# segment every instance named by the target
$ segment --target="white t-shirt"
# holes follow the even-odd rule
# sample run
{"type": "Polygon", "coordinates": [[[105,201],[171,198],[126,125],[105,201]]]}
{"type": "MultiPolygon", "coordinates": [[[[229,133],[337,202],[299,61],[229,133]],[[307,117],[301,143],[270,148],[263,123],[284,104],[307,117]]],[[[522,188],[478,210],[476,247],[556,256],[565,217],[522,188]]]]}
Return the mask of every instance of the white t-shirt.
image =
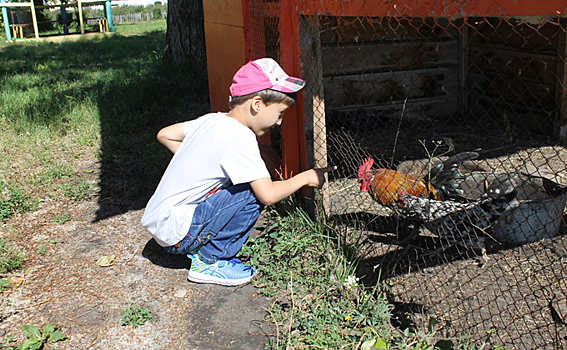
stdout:
{"type": "Polygon", "coordinates": [[[220,187],[225,188],[229,186],[271,177],[260,154],[256,136],[253,131],[225,113],[210,113],[192,121],[184,122],[183,127],[185,137],[170,162],[154,194],[147,204],[141,223],[152,235],[159,245],[166,247],[174,245],[184,238],[190,227],[195,209],[200,202],[204,201],[208,193],[220,187]]]}

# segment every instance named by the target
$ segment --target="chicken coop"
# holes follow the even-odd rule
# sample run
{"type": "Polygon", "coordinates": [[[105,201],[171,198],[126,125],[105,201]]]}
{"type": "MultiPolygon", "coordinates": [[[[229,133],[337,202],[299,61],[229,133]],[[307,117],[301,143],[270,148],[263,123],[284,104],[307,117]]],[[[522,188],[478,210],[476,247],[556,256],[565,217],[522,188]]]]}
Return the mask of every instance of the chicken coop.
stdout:
{"type": "Polygon", "coordinates": [[[294,108],[287,113],[282,126],[260,140],[263,156],[276,175],[286,177],[308,168],[337,165],[317,202],[348,241],[355,242],[362,262],[357,273],[371,285],[380,277],[388,286],[402,326],[425,326],[431,316],[450,321],[458,334],[469,334],[481,341],[491,332],[490,343],[516,349],[562,349],[567,347],[567,239],[565,235],[565,196],[567,182],[567,4],[561,0],[540,2],[483,0],[469,1],[409,1],[205,0],[204,5],[211,109],[227,111],[228,91],[233,73],[246,61],[266,56],[276,59],[288,73],[308,81],[294,108]],[[430,189],[424,196],[413,195],[373,182],[368,192],[360,190],[362,165],[370,158],[374,164],[370,168],[396,171],[396,176],[425,182],[427,188],[455,186],[457,192],[435,197],[430,189]],[[378,197],[386,192],[395,200],[389,204],[378,197]]]}

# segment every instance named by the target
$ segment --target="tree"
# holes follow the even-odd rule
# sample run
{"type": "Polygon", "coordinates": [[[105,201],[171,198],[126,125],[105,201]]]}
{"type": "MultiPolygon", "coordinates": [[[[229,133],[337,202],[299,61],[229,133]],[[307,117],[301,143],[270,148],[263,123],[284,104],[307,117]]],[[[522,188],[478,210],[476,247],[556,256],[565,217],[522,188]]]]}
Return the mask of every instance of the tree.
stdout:
{"type": "Polygon", "coordinates": [[[167,29],[166,40],[166,58],[177,64],[190,66],[193,72],[199,76],[206,75],[207,70],[204,25],[203,0],[168,0],[168,7],[167,29]]]}

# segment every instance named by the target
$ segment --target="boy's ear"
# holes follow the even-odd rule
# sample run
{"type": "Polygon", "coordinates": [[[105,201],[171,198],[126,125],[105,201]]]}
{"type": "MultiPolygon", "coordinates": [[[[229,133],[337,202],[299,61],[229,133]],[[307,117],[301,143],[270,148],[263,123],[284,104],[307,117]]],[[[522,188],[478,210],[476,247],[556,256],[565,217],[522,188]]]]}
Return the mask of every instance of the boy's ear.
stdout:
{"type": "Polygon", "coordinates": [[[254,112],[258,113],[263,103],[263,101],[261,97],[259,96],[253,96],[255,97],[251,98],[251,107],[254,112]]]}

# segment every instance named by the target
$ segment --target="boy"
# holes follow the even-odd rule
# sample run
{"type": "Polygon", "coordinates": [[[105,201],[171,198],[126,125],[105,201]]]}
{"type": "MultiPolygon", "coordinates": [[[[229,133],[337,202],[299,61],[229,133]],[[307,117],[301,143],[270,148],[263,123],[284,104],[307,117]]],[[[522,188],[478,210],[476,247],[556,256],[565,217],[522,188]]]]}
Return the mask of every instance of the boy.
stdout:
{"type": "Polygon", "coordinates": [[[295,102],[295,95],[306,83],[302,80],[288,76],[273,59],[263,58],[246,64],[235,74],[230,90],[229,113],[210,113],[195,120],[168,126],[159,131],[157,137],[174,155],[144,213],[142,224],[152,235],[156,241],[170,253],[187,254],[192,261],[188,277],[189,281],[227,285],[239,285],[249,282],[256,272],[253,268],[244,264],[234,257],[246,241],[264,206],[273,204],[285,198],[304,186],[321,186],[324,182],[324,174],[335,169],[335,167],[308,170],[284,181],[272,181],[260,153],[256,137],[264,135],[270,128],[281,124],[283,115],[295,102]]]}

